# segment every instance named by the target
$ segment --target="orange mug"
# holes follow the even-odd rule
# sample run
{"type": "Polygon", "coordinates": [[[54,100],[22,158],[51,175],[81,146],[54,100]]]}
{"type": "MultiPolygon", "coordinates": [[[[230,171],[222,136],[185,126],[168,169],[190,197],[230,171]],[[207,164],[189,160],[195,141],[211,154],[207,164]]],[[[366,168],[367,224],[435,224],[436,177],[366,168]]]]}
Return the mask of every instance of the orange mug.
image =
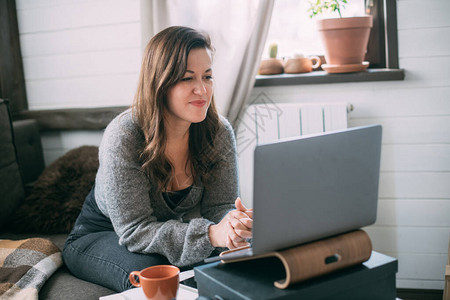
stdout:
{"type": "Polygon", "coordinates": [[[132,285],[136,287],[142,287],[144,293],[147,299],[152,300],[161,300],[176,299],[179,283],[179,276],[180,270],[176,266],[168,265],[158,265],[146,268],[140,271],[134,271],[130,273],[129,278],[132,285]],[[140,280],[136,282],[136,276],[140,280]]]}

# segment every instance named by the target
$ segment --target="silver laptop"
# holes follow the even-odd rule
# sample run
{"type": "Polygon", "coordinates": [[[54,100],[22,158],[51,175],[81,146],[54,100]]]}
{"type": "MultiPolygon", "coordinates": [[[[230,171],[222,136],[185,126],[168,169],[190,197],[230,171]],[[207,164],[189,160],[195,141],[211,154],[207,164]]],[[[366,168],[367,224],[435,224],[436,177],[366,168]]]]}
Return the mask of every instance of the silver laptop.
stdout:
{"type": "Polygon", "coordinates": [[[380,125],[364,126],[344,130],[282,140],[273,143],[258,145],[255,149],[254,162],[254,216],[252,244],[250,248],[235,251],[206,259],[205,263],[220,260],[229,260],[262,254],[291,247],[354,230],[373,224],[376,220],[380,163],[382,129],[380,125]]]}

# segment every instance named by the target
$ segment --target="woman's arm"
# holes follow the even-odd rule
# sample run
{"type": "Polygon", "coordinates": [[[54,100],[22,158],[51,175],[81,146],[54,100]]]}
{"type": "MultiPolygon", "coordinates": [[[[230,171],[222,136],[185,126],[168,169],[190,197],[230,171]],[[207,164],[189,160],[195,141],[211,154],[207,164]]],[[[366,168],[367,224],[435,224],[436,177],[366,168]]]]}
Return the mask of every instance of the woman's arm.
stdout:
{"type": "Polygon", "coordinates": [[[204,218],[196,218],[185,224],[180,220],[169,220],[161,222],[156,218],[153,203],[159,199],[149,199],[152,192],[151,180],[141,171],[139,160],[139,150],[142,145],[143,136],[132,122],[130,114],[120,116],[109,125],[105,132],[100,149],[99,155],[100,165],[96,180],[95,196],[99,207],[105,215],[109,217],[119,238],[119,243],[126,246],[131,252],[150,253],[158,253],[164,255],[173,264],[180,266],[191,265],[200,261],[209,256],[214,249],[209,240],[208,229],[212,222],[204,218]]]}
{"type": "Polygon", "coordinates": [[[238,168],[236,142],[233,130],[230,124],[225,118],[221,117],[221,121],[222,125],[217,134],[215,144],[220,155],[222,156],[223,160],[219,167],[214,170],[214,182],[205,188],[202,202],[201,211],[202,216],[211,221],[217,224],[227,213],[235,208],[234,203],[239,194],[238,183],[238,168]]]}
{"type": "Polygon", "coordinates": [[[251,237],[252,217],[241,211],[242,206],[235,210],[235,202],[239,194],[238,185],[238,168],[236,142],[232,127],[226,119],[221,118],[223,126],[218,132],[216,141],[217,149],[222,156],[224,160],[220,167],[214,173],[215,182],[205,189],[201,210],[202,216],[216,223],[210,227],[209,235],[212,244],[217,247],[224,247],[233,248],[246,245],[245,239],[251,237]]]}

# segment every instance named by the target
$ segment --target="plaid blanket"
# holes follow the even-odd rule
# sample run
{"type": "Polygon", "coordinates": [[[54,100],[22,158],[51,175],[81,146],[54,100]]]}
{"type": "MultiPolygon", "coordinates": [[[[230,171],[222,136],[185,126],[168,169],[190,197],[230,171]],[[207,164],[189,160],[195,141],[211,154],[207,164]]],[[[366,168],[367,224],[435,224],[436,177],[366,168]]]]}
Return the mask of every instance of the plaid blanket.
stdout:
{"type": "Polygon", "coordinates": [[[0,240],[0,299],[33,299],[37,300],[39,291],[45,282],[62,264],[61,250],[50,241],[42,238],[32,238],[28,239],[15,241],[11,240],[0,240]]]}

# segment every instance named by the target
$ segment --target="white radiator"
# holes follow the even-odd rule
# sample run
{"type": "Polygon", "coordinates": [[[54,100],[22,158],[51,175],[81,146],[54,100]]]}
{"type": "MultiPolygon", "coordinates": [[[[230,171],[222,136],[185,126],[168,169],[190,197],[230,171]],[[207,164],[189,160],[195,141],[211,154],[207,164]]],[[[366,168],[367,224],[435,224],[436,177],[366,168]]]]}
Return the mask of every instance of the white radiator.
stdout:
{"type": "Polygon", "coordinates": [[[266,143],[280,139],[342,129],[347,128],[347,123],[348,113],[352,107],[346,103],[293,103],[295,104],[269,102],[269,103],[250,105],[247,109],[241,121],[236,134],[239,164],[239,172],[240,194],[243,201],[248,207],[253,207],[253,155],[254,149],[257,144],[266,143]]]}

